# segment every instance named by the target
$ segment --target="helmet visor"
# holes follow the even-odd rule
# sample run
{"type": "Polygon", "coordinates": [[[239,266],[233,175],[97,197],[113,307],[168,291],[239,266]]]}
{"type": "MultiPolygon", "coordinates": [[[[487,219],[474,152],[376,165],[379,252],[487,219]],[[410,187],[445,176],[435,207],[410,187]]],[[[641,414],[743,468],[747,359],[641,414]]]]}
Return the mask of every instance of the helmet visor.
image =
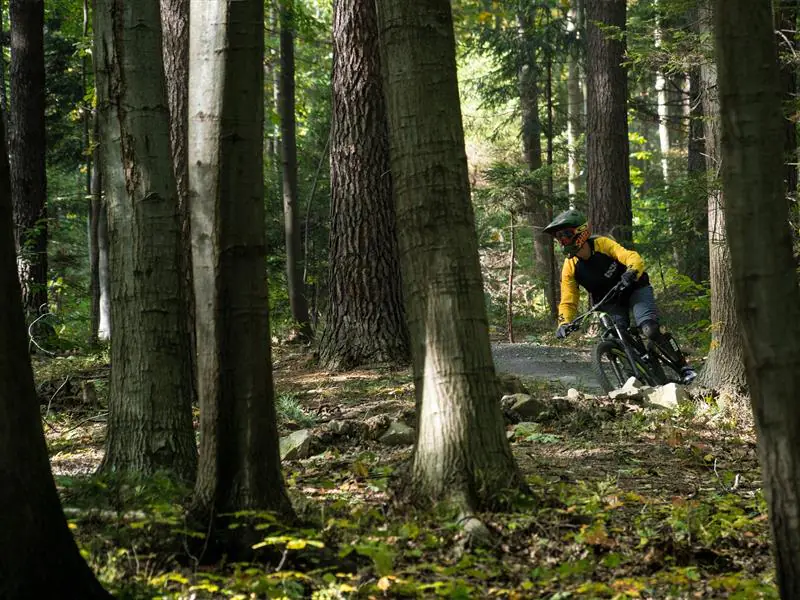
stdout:
{"type": "Polygon", "coordinates": [[[572,227],[568,228],[565,228],[555,232],[554,235],[555,238],[563,247],[572,243],[576,236],[576,228],[572,227]]]}

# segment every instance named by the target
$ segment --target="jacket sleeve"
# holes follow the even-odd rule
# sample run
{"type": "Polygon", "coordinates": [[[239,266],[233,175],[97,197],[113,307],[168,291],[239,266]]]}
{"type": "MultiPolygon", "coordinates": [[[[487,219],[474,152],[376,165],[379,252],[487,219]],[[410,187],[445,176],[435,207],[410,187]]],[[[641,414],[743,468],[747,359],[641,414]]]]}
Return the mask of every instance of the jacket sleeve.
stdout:
{"type": "Polygon", "coordinates": [[[603,253],[615,259],[624,264],[628,268],[637,271],[637,279],[645,272],[645,265],[641,255],[634,251],[625,248],[615,241],[607,237],[599,237],[595,239],[595,250],[603,253]]]}
{"type": "Polygon", "coordinates": [[[558,310],[559,315],[558,318],[559,324],[567,323],[573,319],[577,312],[579,297],[579,290],[577,282],[575,278],[575,265],[576,259],[566,259],[562,267],[561,280],[561,299],[558,310]]]}

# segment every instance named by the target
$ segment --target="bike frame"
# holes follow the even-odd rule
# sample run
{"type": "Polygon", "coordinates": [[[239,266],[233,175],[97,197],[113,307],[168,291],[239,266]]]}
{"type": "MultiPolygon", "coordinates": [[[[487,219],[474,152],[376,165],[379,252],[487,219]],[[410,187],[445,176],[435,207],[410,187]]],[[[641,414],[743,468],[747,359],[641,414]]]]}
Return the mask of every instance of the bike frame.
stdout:
{"type": "MultiPolygon", "coordinates": [[[[628,328],[621,327],[612,316],[607,313],[600,312],[600,308],[625,288],[618,283],[600,300],[587,311],[568,324],[568,332],[577,330],[585,319],[593,313],[599,313],[602,325],[605,329],[601,335],[601,339],[615,339],[621,344],[633,373],[640,373],[637,362],[651,363],[654,357],[641,341],[633,336],[628,328]]],[[[642,383],[653,385],[658,384],[650,373],[645,372],[648,381],[642,383]]]]}

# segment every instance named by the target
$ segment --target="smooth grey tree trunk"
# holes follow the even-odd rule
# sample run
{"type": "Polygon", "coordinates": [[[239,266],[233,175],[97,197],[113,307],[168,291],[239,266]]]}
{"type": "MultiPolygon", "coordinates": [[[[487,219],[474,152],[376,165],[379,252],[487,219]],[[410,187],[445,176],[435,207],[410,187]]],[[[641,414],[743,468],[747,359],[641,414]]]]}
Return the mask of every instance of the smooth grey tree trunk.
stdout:
{"type": "Polygon", "coordinates": [[[498,505],[505,490],[524,487],[507,440],[498,403],[498,387],[491,354],[468,175],[456,72],[455,47],[451,9],[449,0],[387,0],[379,4],[379,19],[390,132],[392,168],[405,303],[411,338],[418,428],[408,483],[403,487],[411,500],[423,504],[450,500],[467,513],[478,507],[498,505]]]}
{"type": "Polygon", "coordinates": [[[260,0],[191,0],[188,156],[194,279],[197,312],[198,390],[201,412],[200,435],[200,463],[193,502],[195,515],[215,521],[220,515],[248,509],[275,511],[285,516],[293,515],[281,472],[272,375],[266,265],[264,186],[263,182],[264,74],[262,62],[264,47],[264,3],[260,0]]]}
{"type": "Polygon", "coordinates": [[[784,129],[779,75],[771,6],[768,0],[717,0],[714,27],[719,74],[722,138],[722,179],[725,192],[728,236],[738,317],[742,321],[747,375],[757,430],[761,472],[769,509],[776,564],[776,579],[782,599],[800,598],[800,405],[796,402],[800,392],[800,299],[783,178],[784,159],[781,141],[784,129]]]}
{"type": "Polygon", "coordinates": [[[294,22],[294,0],[285,0],[281,3],[279,12],[280,32],[280,74],[278,92],[278,107],[281,125],[281,144],[283,195],[285,230],[287,283],[291,312],[294,323],[294,334],[299,341],[310,341],[313,337],[303,279],[302,248],[302,233],[300,225],[300,215],[296,137],[295,93],[294,22]]]}
{"type": "Polygon", "coordinates": [[[9,168],[4,125],[0,119],[0,477],[2,481],[0,488],[0,527],[3,542],[0,546],[0,599],[57,598],[67,600],[111,599],[111,595],[104,591],[81,556],[65,520],[51,472],[30,360],[28,353],[20,286],[17,274],[12,223],[12,209],[9,168]]]}
{"type": "Polygon", "coordinates": [[[47,243],[48,239],[45,110],[44,15],[44,0],[9,0],[11,31],[9,148],[18,267],[26,316],[29,323],[48,311],[47,288],[47,243]]]}
{"type": "Polygon", "coordinates": [[[198,461],[191,412],[191,377],[181,265],[181,231],[169,136],[169,120],[162,57],[159,0],[98,0],[95,18],[98,102],[101,113],[101,141],[103,148],[103,176],[108,204],[113,335],[111,342],[111,371],[108,432],[102,470],[152,472],[165,469],[186,480],[193,480],[198,461]]]}
{"type": "Polygon", "coordinates": [[[618,35],[626,30],[626,0],[586,0],[587,72],[587,193],[589,200],[589,222],[594,232],[614,236],[618,241],[629,244],[632,240],[632,211],[630,191],[628,131],[627,118],[627,74],[623,65],[626,44],[618,35]]]}
{"type": "Polygon", "coordinates": [[[320,363],[328,369],[345,369],[375,363],[407,364],[410,357],[408,330],[404,312],[389,158],[388,126],[381,79],[376,8],[373,0],[336,0],[334,4],[333,27],[334,54],[332,91],[333,95],[330,171],[331,175],[331,201],[329,299],[326,326],[320,341],[320,363]]]}
{"type": "MultiPolygon", "coordinates": [[[[574,206],[577,193],[583,188],[578,157],[584,153],[578,147],[578,142],[584,132],[584,97],[578,47],[572,47],[569,52],[568,59],[567,90],[568,97],[567,108],[568,178],[568,191],[570,199],[570,206],[574,206]]],[[[567,28],[576,46],[583,40],[579,26],[583,9],[581,0],[572,0],[568,15],[567,28]]]]}
{"type": "MultiPolygon", "coordinates": [[[[701,66],[701,84],[703,99],[706,160],[708,168],[708,226],[709,266],[711,289],[711,325],[712,337],[707,360],[698,378],[698,383],[713,389],[727,389],[735,393],[741,392],[746,386],[741,328],[735,307],[729,248],[725,224],[725,191],[721,190],[720,175],[722,164],[720,132],[720,113],[716,64],[710,60],[701,66]]],[[[712,12],[710,3],[700,11],[700,27],[711,28],[712,12]]]]}

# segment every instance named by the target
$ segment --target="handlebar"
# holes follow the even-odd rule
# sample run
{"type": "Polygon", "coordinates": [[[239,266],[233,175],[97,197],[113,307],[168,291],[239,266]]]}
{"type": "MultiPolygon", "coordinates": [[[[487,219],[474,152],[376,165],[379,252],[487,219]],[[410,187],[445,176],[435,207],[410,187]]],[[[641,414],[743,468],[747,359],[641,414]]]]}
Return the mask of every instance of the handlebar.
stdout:
{"type": "Polygon", "coordinates": [[[627,288],[623,281],[620,281],[612,287],[601,300],[596,303],[587,311],[566,324],[565,334],[568,335],[579,329],[582,323],[587,317],[595,312],[605,304],[612,298],[627,288]]]}

